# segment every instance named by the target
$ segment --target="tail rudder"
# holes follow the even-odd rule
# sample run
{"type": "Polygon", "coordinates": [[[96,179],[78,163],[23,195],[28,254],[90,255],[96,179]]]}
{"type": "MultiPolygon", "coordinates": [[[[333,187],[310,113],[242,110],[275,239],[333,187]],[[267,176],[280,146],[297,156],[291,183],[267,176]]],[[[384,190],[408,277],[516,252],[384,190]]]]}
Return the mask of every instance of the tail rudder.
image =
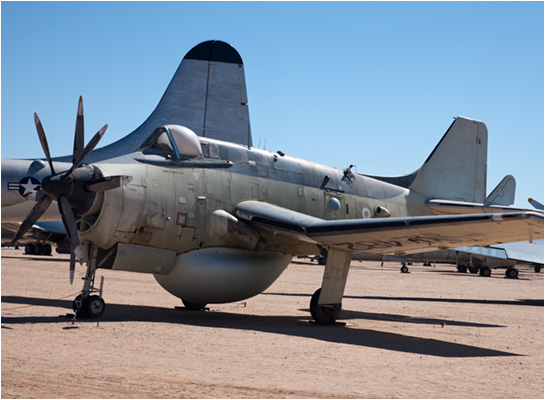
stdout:
{"type": "Polygon", "coordinates": [[[413,181],[410,185],[410,189],[416,191],[427,199],[438,199],[477,203],[484,203],[486,195],[487,149],[487,128],[483,122],[463,117],[456,117],[454,121],[440,141],[424,163],[416,173],[413,181]]]}

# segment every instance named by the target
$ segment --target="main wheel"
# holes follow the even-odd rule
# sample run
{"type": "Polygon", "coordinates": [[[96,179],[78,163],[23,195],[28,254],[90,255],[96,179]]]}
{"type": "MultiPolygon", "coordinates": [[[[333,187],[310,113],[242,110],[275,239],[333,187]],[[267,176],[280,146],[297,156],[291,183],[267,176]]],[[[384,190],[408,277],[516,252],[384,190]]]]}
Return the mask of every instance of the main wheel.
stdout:
{"type": "Polygon", "coordinates": [[[35,247],[33,243],[29,243],[25,245],[25,254],[29,255],[33,255],[34,253],[35,247]]]}
{"type": "Polygon", "coordinates": [[[103,315],[106,306],[104,300],[100,297],[96,295],[92,295],[87,298],[84,302],[85,308],[89,317],[93,318],[97,318],[103,315]]]}
{"type": "Polygon", "coordinates": [[[480,270],[480,275],[485,277],[489,277],[491,276],[491,272],[490,268],[486,267],[482,267],[480,270]]]}
{"type": "Polygon", "coordinates": [[[334,307],[328,306],[326,307],[318,305],[318,300],[322,289],[318,289],[313,295],[310,302],[310,311],[313,318],[315,322],[322,324],[332,324],[336,321],[340,314],[342,308],[340,304],[332,306],[334,307]]]}
{"type": "Polygon", "coordinates": [[[400,268],[401,273],[407,273],[409,272],[409,268],[405,265],[402,265],[401,270],[400,268]]]}
{"type": "Polygon", "coordinates": [[[467,273],[467,266],[463,265],[458,265],[457,267],[457,271],[460,273],[467,273]]]}
{"type": "Polygon", "coordinates": [[[518,278],[518,270],[512,267],[511,267],[506,270],[506,277],[511,279],[515,279],[518,278]]]}
{"type": "Polygon", "coordinates": [[[40,246],[41,254],[43,255],[50,256],[52,253],[52,248],[50,244],[46,243],[40,246]]]}

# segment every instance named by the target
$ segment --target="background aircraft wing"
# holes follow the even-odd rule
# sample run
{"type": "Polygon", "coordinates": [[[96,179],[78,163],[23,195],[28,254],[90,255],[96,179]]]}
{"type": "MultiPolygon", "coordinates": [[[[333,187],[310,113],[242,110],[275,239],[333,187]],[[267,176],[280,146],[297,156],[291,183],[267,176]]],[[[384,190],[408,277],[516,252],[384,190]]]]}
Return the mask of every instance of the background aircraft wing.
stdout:
{"type": "MultiPolygon", "coordinates": [[[[19,241],[38,240],[45,240],[55,242],[57,242],[66,236],[66,233],[61,221],[42,221],[35,224],[26,232],[23,235],[19,241]]],[[[6,241],[11,240],[21,225],[20,223],[13,222],[1,223],[2,231],[2,241],[6,241]]]]}
{"type": "Polygon", "coordinates": [[[296,240],[311,242],[324,246],[374,254],[388,254],[401,255],[416,252],[467,246],[480,246],[525,240],[543,239],[543,215],[530,212],[411,217],[339,220],[327,221],[266,203],[254,201],[247,201],[239,204],[235,210],[236,216],[259,229],[272,230],[275,234],[288,236],[296,240]]]}

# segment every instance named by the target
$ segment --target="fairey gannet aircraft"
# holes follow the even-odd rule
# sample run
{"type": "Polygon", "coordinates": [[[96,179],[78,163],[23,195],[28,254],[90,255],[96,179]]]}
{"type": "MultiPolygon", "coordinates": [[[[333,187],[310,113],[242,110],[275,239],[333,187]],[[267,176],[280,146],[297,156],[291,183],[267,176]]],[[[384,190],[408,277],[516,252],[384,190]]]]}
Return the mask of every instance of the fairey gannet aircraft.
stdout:
{"type": "MultiPolygon", "coordinates": [[[[196,46],[186,54],[154,111],[138,128],[118,141],[92,152],[87,158],[86,162],[95,162],[134,152],[156,127],[168,124],[175,124],[187,126],[199,136],[224,140],[248,146],[252,144],[243,60],[233,47],[222,41],[207,41],[196,46]]],[[[51,175],[51,171],[46,162],[40,159],[3,159],[1,167],[2,183],[1,203],[2,211],[2,240],[11,239],[22,221],[35,204],[35,198],[44,177],[51,175]]],[[[25,239],[30,240],[25,250],[29,254],[51,254],[51,247],[47,242],[54,242],[62,245],[65,241],[62,225],[58,227],[45,225],[41,222],[26,234],[25,239]]],[[[71,156],[52,158],[55,171],[68,170],[75,160],[71,156]]],[[[42,215],[42,221],[60,220],[60,216],[55,206],[50,208],[42,215]]],[[[83,130],[83,104],[80,97],[77,114],[77,129],[83,130]]],[[[83,141],[83,135],[76,137],[83,141]]]]}
{"type": "Polygon", "coordinates": [[[35,206],[21,225],[14,241],[36,222],[53,201],[57,201],[72,248],[70,275],[73,280],[76,261],[88,263],[83,288],[72,304],[77,312],[97,317],[104,312],[105,303],[94,284],[97,267],[153,274],[159,284],[191,308],[201,308],[206,304],[238,301],[261,293],[277,279],[295,255],[327,253],[322,285],[312,296],[310,308],[314,320],[324,324],[333,323],[340,315],[343,294],[353,252],[401,255],[424,251],[543,238],[543,215],[533,212],[503,212],[500,206],[494,206],[495,213],[483,213],[484,184],[485,170],[475,161],[486,144],[487,130],[482,122],[458,116],[427,160],[415,173],[402,179],[381,180],[352,172],[349,168],[343,171],[289,156],[197,135],[189,128],[174,124],[155,127],[134,153],[85,165],[84,161],[103,134],[103,127],[84,149],[80,129],[76,129],[74,160],[68,171],[58,171],[50,158],[46,136],[39,118],[35,115],[38,134],[52,174],[43,179],[35,206]],[[455,215],[460,209],[474,214],[455,215]]]}

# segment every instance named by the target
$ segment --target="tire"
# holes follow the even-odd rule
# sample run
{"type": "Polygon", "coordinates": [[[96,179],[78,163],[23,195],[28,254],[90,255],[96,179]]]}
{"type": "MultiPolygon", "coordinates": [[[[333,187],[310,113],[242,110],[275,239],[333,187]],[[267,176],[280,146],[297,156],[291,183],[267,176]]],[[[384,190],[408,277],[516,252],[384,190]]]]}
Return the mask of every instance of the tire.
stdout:
{"type": "Polygon", "coordinates": [[[25,245],[25,254],[29,255],[33,255],[34,253],[34,248],[35,248],[34,244],[30,243],[29,243],[25,245]]]}
{"type": "Polygon", "coordinates": [[[87,314],[90,318],[98,318],[103,315],[106,307],[105,303],[103,299],[96,295],[93,295],[88,297],[84,303],[87,314]]]}
{"type": "Polygon", "coordinates": [[[458,265],[457,267],[457,271],[461,273],[467,273],[467,266],[463,265],[458,265]]]}
{"type": "Polygon", "coordinates": [[[473,274],[475,274],[479,272],[479,268],[474,266],[470,266],[469,268],[469,272],[473,274]]]}
{"type": "Polygon", "coordinates": [[[340,304],[336,307],[331,308],[329,307],[323,307],[318,305],[318,301],[321,293],[321,289],[318,289],[313,295],[310,302],[310,311],[313,318],[316,323],[323,324],[332,324],[336,321],[340,314],[342,308],[340,304]]]}
{"type": "Polygon", "coordinates": [[[514,268],[508,268],[506,271],[506,277],[510,279],[517,279],[519,274],[518,270],[514,268]]]}
{"type": "Polygon", "coordinates": [[[52,253],[52,249],[51,245],[46,243],[41,246],[40,247],[42,256],[43,255],[45,255],[50,256],[52,253]]]}

